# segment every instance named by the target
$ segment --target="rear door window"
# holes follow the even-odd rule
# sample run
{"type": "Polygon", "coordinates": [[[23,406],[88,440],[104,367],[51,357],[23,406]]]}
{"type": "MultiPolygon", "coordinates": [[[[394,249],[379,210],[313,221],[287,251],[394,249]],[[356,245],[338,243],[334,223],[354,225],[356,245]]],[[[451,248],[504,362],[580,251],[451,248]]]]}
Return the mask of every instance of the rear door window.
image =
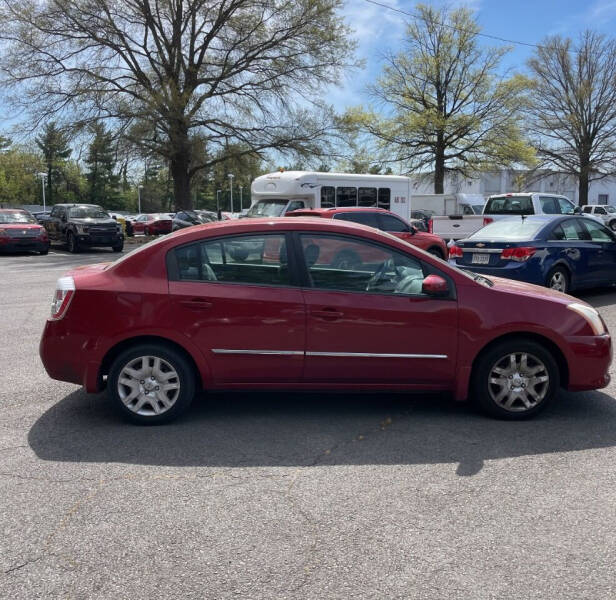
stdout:
{"type": "Polygon", "coordinates": [[[573,220],[568,220],[561,224],[562,230],[564,235],[564,239],[569,240],[583,240],[585,236],[579,225],[577,220],[571,219],[573,220]]]}
{"type": "Polygon", "coordinates": [[[503,215],[511,215],[534,214],[534,210],[532,202],[532,198],[529,194],[528,196],[494,196],[489,199],[484,210],[484,214],[503,215]]]}

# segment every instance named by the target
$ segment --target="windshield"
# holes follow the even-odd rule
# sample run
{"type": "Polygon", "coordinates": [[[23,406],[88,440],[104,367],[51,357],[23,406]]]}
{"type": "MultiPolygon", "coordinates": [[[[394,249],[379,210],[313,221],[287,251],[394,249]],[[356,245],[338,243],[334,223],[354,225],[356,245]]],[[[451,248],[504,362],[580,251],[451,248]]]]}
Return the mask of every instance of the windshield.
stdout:
{"type": "Polygon", "coordinates": [[[530,214],[534,214],[531,195],[526,196],[495,196],[490,198],[486,204],[483,214],[490,215],[508,214],[513,215],[530,214]]]}
{"type": "Polygon", "coordinates": [[[69,210],[69,217],[82,219],[86,218],[105,219],[105,218],[109,219],[110,218],[109,214],[99,207],[95,206],[81,206],[79,207],[74,207],[69,210]]]}
{"type": "Polygon", "coordinates": [[[21,223],[38,223],[35,219],[27,213],[23,212],[7,212],[3,213],[0,213],[0,224],[21,223]]]}
{"type": "Polygon", "coordinates": [[[473,210],[476,215],[481,215],[484,208],[484,205],[482,204],[478,205],[472,205],[473,210]]]}
{"type": "Polygon", "coordinates": [[[258,217],[262,216],[267,217],[277,217],[282,215],[284,209],[288,203],[288,199],[269,199],[265,200],[260,200],[251,207],[247,213],[247,216],[254,217],[258,217]]]}
{"type": "Polygon", "coordinates": [[[504,219],[487,225],[468,237],[469,240],[517,241],[534,239],[538,231],[546,225],[546,221],[534,221],[519,218],[521,219],[504,219]]]}

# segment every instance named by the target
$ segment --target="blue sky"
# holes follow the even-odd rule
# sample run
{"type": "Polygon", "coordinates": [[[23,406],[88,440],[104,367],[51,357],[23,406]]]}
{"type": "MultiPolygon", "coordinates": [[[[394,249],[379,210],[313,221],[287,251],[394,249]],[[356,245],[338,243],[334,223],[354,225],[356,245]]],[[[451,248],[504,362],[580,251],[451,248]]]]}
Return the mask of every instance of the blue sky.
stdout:
{"type": "MultiPolygon", "coordinates": [[[[616,0],[471,0],[466,2],[454,0],[444,3],[448,6],[465,5],[475,10],[483,33],[529,43],[538,43],[547,35],[557,34],[575,38],[583,29],[594,29],[612,36],[616,30],[616,0]]],[[[365,69],[346,78],[342,86],[331,90],[329,101],[339,110],[361,103],[368,104],[368,99],[364,92],[366,85],[376,79],[381,69],[380,55],[384,49],[396,50],[404,33],[404,15],[368,3],[364,0],[347,0],[343,13],[346,22],[353,28],[358,44],[358,55],[366,61],[365,69]]],[[[516,44],[502,66],[520,71],[524,71],[526,59],[532,54],[532,48],[516,44]]],[[[378,0],[383,3],[411,13],[417,2],[406,0],[378,0]]],[[[498,41],[483,38],[482,43],[489,45],[499,45],[498,41]]],[[[426,4],[441,6],[444,2],[431,2],[424,0],[426,4]]]]}

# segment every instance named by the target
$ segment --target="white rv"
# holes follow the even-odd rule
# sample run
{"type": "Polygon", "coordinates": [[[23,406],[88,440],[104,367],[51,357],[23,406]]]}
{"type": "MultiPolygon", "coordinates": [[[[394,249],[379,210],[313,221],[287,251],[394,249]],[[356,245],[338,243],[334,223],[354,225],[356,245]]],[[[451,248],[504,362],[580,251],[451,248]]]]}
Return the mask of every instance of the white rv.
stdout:
{"type": "Polygon", "coordinates": [[[410,179],[402,176],[368,175],[297,171],[281,171],[267,174],[256,178],[251,185],[251,207],[245,217],[268,217],[281,216],[290,211],[305,208],[325,208],[358,206],[363,207],[377,207],[386,209],[406,219],[410,218],[410,179]]]}

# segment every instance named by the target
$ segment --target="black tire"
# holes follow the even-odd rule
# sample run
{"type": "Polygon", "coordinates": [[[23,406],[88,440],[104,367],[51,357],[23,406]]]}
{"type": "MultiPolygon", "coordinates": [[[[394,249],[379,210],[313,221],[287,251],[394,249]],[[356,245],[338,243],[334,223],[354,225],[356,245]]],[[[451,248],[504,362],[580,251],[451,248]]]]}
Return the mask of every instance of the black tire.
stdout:
{"type": "Polygon", "coordinates": [[[40,255],[47,255],[49,251],[50,250],[44,250],[39,252],[40,255]]]}
{"type": "Polygon", "coordinates": [[[147,227],[145,227],[144,230],[144,234],[145,236],[149,236],[150,234],[149,228],[147,227]]]}
{"type": "MultiPolygon", "coordinates": [[[[177,418],[188,409],[195,395],[196,374],[192,365],[182,353],[171,347],[161,344],[139,344],[122,352],[114,361],[109,372],[107,388],[115,409],[126,419],[132,423],[146,425],[157,425],[167,423],[177,418]],[[154,414],[150,399],[145,400],[146,404],[140,410],[150,414],[140,414],[134,410],[137,406],[129,408],[121,398],[120,392],[130,395],[131,386],[119,386],[120,375],[124,368],[142,357],[149,357],[158,358],[167,363],[176,372],[177,376],[167,381],[174,383],[176,378],[179,385],[179,391],[171,406],[159,414],[154,414]]],[[[137,402],[146,395],[144,391],[139,397],[135,398],[137,402]]],[[[150,382],[147,374],[140,382],[150,382]]],[[[142,368],[146,370],[150,366],[142,362],[142,368]]],[[[152,400],[157,401],[153,394],[152,400]]],[[[157,404],[161,409],[161,403],[157,404]]]]}
{"type": "Polygon", "coordinates": [[[560,385],[560,372],[556,361],[551,353],[539,343],[521,337],[509,339],[494,345],[480,355],[473,371],[471,386],[472,399],[482,411],[493,417],[508,420],[521,420],[529,418],[544,410],[553,400],[560,385]],[[510,355],[516,355],[516,361],[522,361],[522,356],[527,355],[526,364],[529,371],[518,370],[518,377],[502,374],[501,378],[495,379],[496,369],[505,370],[498,366],[510,364],[510,355]],[[528,375],[531,371],[538,369],[540,364],[544,368],[536,374],[537,380],[547,376],[548,380],[540,383],[533,383],[533,378],[528,375]],[[504,388],[508,395],[499,402],[498,397],[504,388]],[[504,407],[511,397],[513,401],[511,408],[504,407]],[[501,379],[506,382],[504,386],[492,382],[501,379]],[[526,402],[519,394],[525,394],[526,402]],[[525,406],[530,400],[531,406],[525,406]]]}
{"type": "Polygon", "coordinates": [[[566,294],[571,290],[571,282],[569,273],[564,267],[558,266],[551,269],[546,278],[545,287],[559,291],[566,294]]]}
{"type": "Polygon", "coordinates": [[[444,258],[443,254],[440,248],[436,247],[432,247],[427,250],[427,251],[430,255],[431,254],[436,257],[441,259],[445,259],[444,258]]]}
{"type": "Polygon", "coordinates": [[[73,233],[74,232],[69,231],[67,234],[67,248],[70,253],[77,253],[79,250],[79,246],[78,241],[73,233]]]}
{"type": "Polygon", "coordinates": [[[112,246],[112,250],[115,252],[122,252],[123,248],[123,240],[122,242],[116,245],[112,246]]]}
{"type": "Polygon", "coordinates": [[[332,268],[339,269],[345,269],[352,270],[358,268],[362,263],[361,259],[355,251],[347,249],[339,252],[334,258],[331,264],[332,268]]]}

